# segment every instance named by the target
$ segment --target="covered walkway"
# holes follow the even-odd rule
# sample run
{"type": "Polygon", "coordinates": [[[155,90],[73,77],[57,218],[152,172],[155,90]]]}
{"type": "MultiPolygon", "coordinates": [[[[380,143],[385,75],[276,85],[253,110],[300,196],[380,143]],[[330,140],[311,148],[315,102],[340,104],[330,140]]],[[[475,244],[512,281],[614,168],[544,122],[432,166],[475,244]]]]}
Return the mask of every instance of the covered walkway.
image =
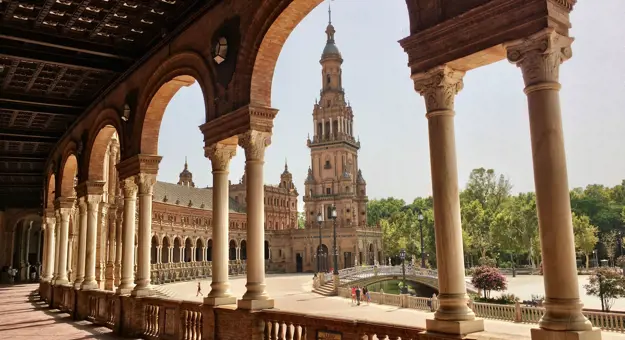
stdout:
{"type": "Polygon", "coordinates": [[[63,313],[57,310],[48,308],[44,302],[40,301],[35,292],[39,284],[26,284],[22,285],[0,285],[0,339],[24,340],[22,339],[73,340],[100,339],[104,340],[120,338],[113,335],[109,329],[93,325],[91,322],[85,321],[74,322],[69,314],[63,313]]]}

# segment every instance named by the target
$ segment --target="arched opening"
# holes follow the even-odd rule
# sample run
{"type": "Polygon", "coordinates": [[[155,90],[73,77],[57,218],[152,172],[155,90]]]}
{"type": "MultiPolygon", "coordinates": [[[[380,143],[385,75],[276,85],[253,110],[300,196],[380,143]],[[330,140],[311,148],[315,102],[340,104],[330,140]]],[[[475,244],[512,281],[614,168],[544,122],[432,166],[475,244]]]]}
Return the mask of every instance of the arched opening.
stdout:
{"type": "Polygon", "coordinates": [[[375,257],[374,259],[375,255],[374,245],[371,243],[369,246],[369,250],[367,256],[368,254],[368,264],[370,265],[374,265],[375,257]]]}
{"type": "Polygon", "coordinates": [[[169,263],[170,261],[170,246],[171,248],[170,242],[168,237],[163,237],[163,243],[161,253],[161,262],[164,263],[169,263]]]}
{"type": "Polygon", "coordinates": [[[318,244],[317,248],[316,255],[315,253],[317,264],[317,270],[321,272],[328,272],[330,268],[330,258],[328,248],[325,244],[321,244],[320,247],[318,244]]]}
{"type": "Polygon", "coordinates": [[[193,260],[193,244],[190,238],[188,238],[185,240],[184,251],[184,262],[192,262],[193,260]]]}
{"type": "Polygon", "coordinates": [[[265,240],[264,245],[264,258],[265,260],[269,260],[270,258],[270,252],[269,241],[265,240]]]}
{"type": "Polygon", "coordinates": [[[158,263],[158,250],[159,244],[158,239],[156,235],[154,235],[152,236],[151,245],[151,250],[150,263],[153,264],[158,263]]]}
{"type": "Polygon", "coordinates": [[[235,261],[237,258],[237,253],[236,242],[233,240],[232,239],[229,243],[229,260],[231,261],[235,261]]]}
{"type": "Polygon", "coordinates": [[[204,261],[203,255],[204,253],[204,246],[201,238],[198,238],[196,242],[195,257],[195,261],[198,262],[204,261]]]}
{"type": "Polygon", "coordinates": [[[12,262],[12,267],[18,271],[14,280],[22,282],[35,282],[41,275],[43,252],[44,233],[42,229],[42,218],[36,215],[29,215],[22,218],[15,224],[14,229],[12,262]]]}
{"type": "Polygon", "coordinates": [[[242,240],[240,244],[240,259],[243,260],[247,260],[247,254],[246,241],[244,240],[242,240]]]}
{"type": "MultiPolygon", "coordinates": [[[[54,173],[50,173],[48,180],[46,193],[46,197],[45,204],[46,202],[45,210],[50,211],[54,209],[54,202],[56,191],[55,193],[56,187],[56,177],[54,173]]],[[[53,216],[48,216],[51,217],[53,216]]]]}
{"type": "Polygon", "coordinates": [[[173,262],[176,263],[177,263],[181,262],[181,258],[182,246],[180,237],[176,237],[174,240],[173,258],[173,262]]]}
{"type": "Polygon", "coordinates": [[[213,243],[212,239],[209,239],[207,242],[206,253],[206,257],[207,261],[212,261],[212,249],[213,243]]]}
{"type": "Polygon", "coordinates": [[[74,154],[69,154],[65,161],[61,172],[60,193],[59,197],[76,197],[75,189],[77,178],[78,171],[78,167],[77,160],[74,154]]]}

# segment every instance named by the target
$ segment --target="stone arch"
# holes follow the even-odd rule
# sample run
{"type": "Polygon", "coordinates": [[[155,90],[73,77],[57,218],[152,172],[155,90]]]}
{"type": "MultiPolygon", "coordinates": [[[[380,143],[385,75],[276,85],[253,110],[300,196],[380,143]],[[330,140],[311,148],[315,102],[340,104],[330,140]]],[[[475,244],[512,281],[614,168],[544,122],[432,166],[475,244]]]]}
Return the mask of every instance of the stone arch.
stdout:
{"type": "Polygon", "coordinates": [[[68,151],[64,154],[59,177],[57,180],[59,190],[56,190],[56,197],[71,197],[75,196],[75,179],[78,174],[78,161],[73,149],[72,151],[68,151]]]}
{"type": "Polygon", "coordinates": [[[86,164],[83,165],[84,171],[82,178],[86,180],[104,180],[104,161],[107,148],[112,136],[117,133],[121,151],[122,147],[121,124],[119,120],[117,112],[113,109],[106,109],[99,114],[104,117],[91,129],[89,137],[88,146],[85,151],[85,156],[86,164]]]}
{"type": "Polygon", "coordinates": [[[135,139],[137,144],[133,145],[133,153],[149,154],[154,155],[158,154],[158,139],[162,118],[169,102],[182,86],[190,86],[197,80],[203,92],[205,111],[205,118],[207,122],[214,115],[212,103],[212,77],[209,68],[203,58],[195,52],[187,51],[172,56],[161,64],[152,75],[141,93],[138,106],[133,119],[134,123],[133,136],[141,136],[135,139]]]}
{"type": "Polygon", "coordinates": [[[56,187],[56,176],[54,172],[50,172],[47,178],[47,183],[45,193],[45,203],[44,210],[51,209],[55,208],[54,207],[54,203],[56,187]]]}

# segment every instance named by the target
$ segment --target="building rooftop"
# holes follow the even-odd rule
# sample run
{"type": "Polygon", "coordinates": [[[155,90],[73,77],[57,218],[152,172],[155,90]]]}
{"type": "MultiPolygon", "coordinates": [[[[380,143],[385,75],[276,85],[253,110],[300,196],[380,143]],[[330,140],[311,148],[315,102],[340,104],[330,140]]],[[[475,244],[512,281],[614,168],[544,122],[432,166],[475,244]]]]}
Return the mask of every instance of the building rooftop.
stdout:
{"type": "MultiPolygon", "coordinates": [[[[207,210],[212,210],[212,205],[213,193],[212,188],[199,188],[158,181],[154,184],[153,201],[156,202],[207,210]]],[[[241,205],[231,198],[229,200],[229,210],[232,212],[236,212],[245,213],[245,209],[241,205]]]]}

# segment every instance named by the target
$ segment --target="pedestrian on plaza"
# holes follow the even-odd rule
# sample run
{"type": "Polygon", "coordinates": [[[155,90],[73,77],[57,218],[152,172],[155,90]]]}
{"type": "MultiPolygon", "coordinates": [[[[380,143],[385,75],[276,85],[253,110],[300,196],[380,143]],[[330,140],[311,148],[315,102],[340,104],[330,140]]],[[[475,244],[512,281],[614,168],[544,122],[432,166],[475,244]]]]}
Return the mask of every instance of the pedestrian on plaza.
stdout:
{"type": "Polygon", "coordinates": [[[364,298],[367,303],[368,306],[371,300],[369,291],[367,287],[363,287],[363,292],[364,298]]]}
{"type": "Polygon", "coordinates": [[[352,304],[355,303],[356,299],[356,287],[354,286],[352,287],[351,288],[351,300],[352,304]]]}
{"type": "Polygon", "coordinates": [[[197,289],[196,298],[198,295],[202,295],[203,297],[203,294],[201,290],[201,283],[202,282],[198,281],[197,285],[197,289]]]}
{"type": "Polygon", "coordinates": [[[360,305],[361,295],[362,292],[360,287],[358,285],[356,288],[356,298],[358,307],[360,305]]]}

